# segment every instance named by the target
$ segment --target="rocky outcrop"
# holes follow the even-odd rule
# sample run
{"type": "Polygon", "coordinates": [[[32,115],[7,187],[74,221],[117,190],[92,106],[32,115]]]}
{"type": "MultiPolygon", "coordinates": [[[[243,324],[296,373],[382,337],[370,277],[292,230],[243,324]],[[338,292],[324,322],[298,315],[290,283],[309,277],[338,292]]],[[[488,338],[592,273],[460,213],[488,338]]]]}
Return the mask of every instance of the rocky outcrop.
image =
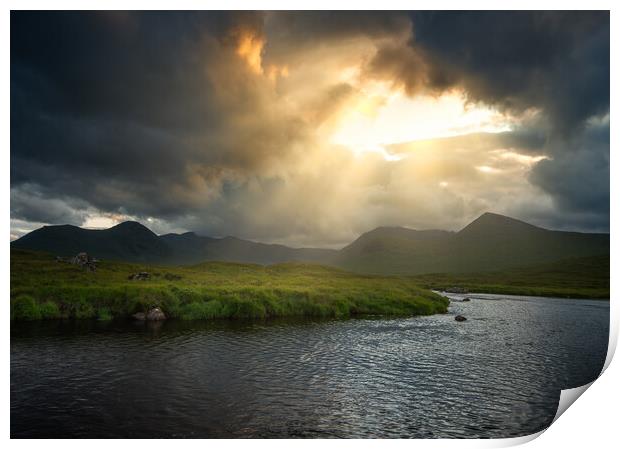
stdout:
{"type": "Polygon", "coordinates": [[[98,260],[90,256],[85,252],[80,252],[75,256],[70,258],[66,258],[59,256],[56,257],[56,261],[60,263],[68,263],[79,266],[85,270],[91,272],[96,272],[98,260]]]}

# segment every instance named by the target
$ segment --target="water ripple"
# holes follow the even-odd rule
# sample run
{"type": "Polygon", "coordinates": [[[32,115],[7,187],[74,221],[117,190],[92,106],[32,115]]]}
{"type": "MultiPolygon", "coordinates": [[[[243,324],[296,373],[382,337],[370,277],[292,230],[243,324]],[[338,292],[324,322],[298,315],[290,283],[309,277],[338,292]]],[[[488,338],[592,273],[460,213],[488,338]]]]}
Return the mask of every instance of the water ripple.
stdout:
{"type": "Polygon", "coordinates": [[[222,321],[207,323],[168,322],[151,327],[132,323],[45,323],[13,324],[11,330],[11,436],[16,437],[291,437],[298,438],[403,437],[508,437],[532,433],[546,427],[555,415],[560,390],[593,381],[602,367],[607,347],[609,311],[607,302],[545,299],[476,294],[470,303],[454,294],[448,315],[403,319],[363,319],[336,321],[284,320],[257,323],[222,321]],[[457,313],[469,317],[463,324],[453,321],[457,313]]]}

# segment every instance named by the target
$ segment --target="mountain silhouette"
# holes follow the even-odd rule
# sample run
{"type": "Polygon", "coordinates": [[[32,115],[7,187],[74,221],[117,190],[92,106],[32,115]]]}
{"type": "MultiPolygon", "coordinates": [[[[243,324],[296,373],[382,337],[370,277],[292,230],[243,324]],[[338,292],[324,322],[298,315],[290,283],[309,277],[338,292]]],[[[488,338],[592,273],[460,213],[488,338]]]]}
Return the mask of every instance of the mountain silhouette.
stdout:
{"type": "Polygon", "coordinates": [[[474,272],[506,269],[528,265],[552,262],[569,258],[609,255],[609,234],[580,233],[548,230],[508,217],[486,212],[458,232],[435,230],[415,230],[399,227],[380,227],[363,234],[352,243],[339,250],[308,248],[292,248],[284,245],[255,242],[234,237],[217,238],[202,236],[192,233],[157,235],[138,222],[125,222],[105,230],[83,229],[72,225],[45,226],[30,233],[11,243],[12,248],[43,251],[62,256],[69,256],[84,251],[98,258],[124,261],[178,265],[199,263],[206,261],[221,261],[266,264],[294,261],[326,264],[361,273],[405,275],[447,272],[474,272]]]}

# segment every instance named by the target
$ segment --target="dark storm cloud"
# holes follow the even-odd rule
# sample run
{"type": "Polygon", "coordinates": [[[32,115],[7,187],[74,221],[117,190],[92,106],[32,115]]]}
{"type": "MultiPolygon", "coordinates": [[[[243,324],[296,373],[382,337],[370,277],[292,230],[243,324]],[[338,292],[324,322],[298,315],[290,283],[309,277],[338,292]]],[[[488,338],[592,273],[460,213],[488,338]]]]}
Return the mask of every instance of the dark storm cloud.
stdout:
{"type": "Polygon", "coordinates": [[[234,45],[227,41],[235,27],[258,27],[261,22],[253,14],[197,13],[48,13],[12,13],[11,58],[12,130],[18,135],[25,134],[31,124],[27,122],[29,117],[39,120],[92,120],[104,125],[127,122],[147,128],[163,129],[166,133],[204,132],[219,128],[224,119],[219,108],[228,106],[219,104],[213,85],[205,75],[205,66],[214,62],[212,46],[224,47],[234,45]]]}
{"type": "MultiPolygon", "coordinates": [[[[196,25],[208,17],[174,13],[167,17],[152,13],[140,15],[96,13],[13,13],[11,44],[13,89],[16,95],[28,96],[38,100],[40,107],[58,114],[81,117],[92,116],[102,119],[145,121],[165,126],[180,127],[195,125],[196,112],[206,112],[191,84],[192,71],[188,70],[187,51],[199,41],[201,31],[196,25]],[[181,99],[185,107],[171,114],[161,109],[172,99],[181,99]]],[[[219,23],[211,18],[212,23],[219,23]]]]}
{"type": "MultiPolygon", "coordinates": [[[[11,84],[12,184],[16,186],[27,183],[38,184],[52,196],[75,196],[104,211],[114,211],[123,208],[134,214],[171,217],[197,205],[191,194],[196,182],[217,183],[218,173],[228,166],[246,167],[261,163],[271,152],[286,151],[286,140],[295,138],[296,124],[285,117],[261,117],[262,108],[270,108],[269,101],[256,93],[251,81],[244,79],[235,54],[235,34],[241,29],[259,33],[263,16],[258,13],[21,13],[12,13],[11,84]],[[236,126],[236,120],[243,121],[243,127],[236,126]]],[[[21,196],[13,196],[14,204],[24,200],[21,196]]]]}
{"type": "MultiPolygon", "coordinates": [[[[311,202],[327,203],[329,183],[319,177],[306,185],[290,181],[314,131],[357,92],[342,80],[312,92],[306,111],[293,111],[267,77],[254,74],[236,50],[241,37],[246,36],[256,48],[263,67],[306,61],[343,43],[367,40],[378,49],[375,55],[363,64],[362,76],[390,80],[414,94],[428,89],[436,93],[461,87],[473,102],[483,102],[518,115],[529,108],[540,108],[542,117],[496,139],[495,144],[512,145],[526,152],[546,153],[552,158],[535,166],[529,180],[556,199],[560,217],[598,229],[608,224],[609,172],[609,130],[596,132],[587,119],[609,112],[609,13],[480,13],[320,12],[302,13],[206,12],[131,13],[11,12],[11,214],[14,219],[40,223],[82,223],[88,210],[148,217],[198,230],[266,239],[286,237],[288,232],[303,234],[306,243],[333,233],[329,226],[317,233],[311,220],[322,214],[311,202]],[[309,194],[300,217],[297,198],[309,194]],[[269,206],[278,211],[276,226],[269,206]],[[281,174],[287,163],[292,174],[281,174]],[[582,187],[584,178],[593,180],[582,187]]],[[[323,176],[340,189],[338,169],[348,163],[345,157],[323,176]]],[[[351,211],[348,221],[361,220],[351,211]]],[[[379,224],[368,218],[363,226],[379,224]]]]}
{"type": "Polygon", "coordinates": [[[318,48],[332,45],[335,42],[345,41],[357,38],[380,39],[391,38],[398,36],[405,38],[409,35],[412,28],[412,23],[409,17],[405,13],[393,11],[308,11],[303,13],[295,12],[284,12],[270,13],[266,16],[265,31],[271,39],[267,44],[268,56],[274,58],[285,57],[309,47],[318,48]]]}
{"type": "Polygon", "coordinates": [[[186,62],[188,47],[200,37],[191,25],[199,19],[188,15],[173,14],[167,20],[155,14],[146,14],[138,18],[131,15],[95,13],[13,13],[11,44],[11,108],[12,154],[16,161],[11,167],[14,182],[25,182],[36,165],[57,166],[57,175],[79,179],[92,176],[98,171],[113,175],[130,169],[135,176],[158,175],[172,163],[175,169],[174,145],[168,145],[180,128],[196,127],[217,117],[209,107],[209,102],[194,90],[197,70],[186,62]],[[151,138],[156,131],[164,135],[160,143],[154,144],[160,140],[151,138]],[[166,108],[177,104],[174,114],[166,108]],[[144,166],[144,171],[135,170],[138,165],[144,166]]]}
{"type": "Polygon", "coordinates": [[[69,201],[65,201],[57,198],[50,198],[39,191],[36,186],[28,185],[23,185],[17,188],[11,189],[11,218],[17,220],[38,222],[41,223],[80,223],[85,219],[86,213],[82,211],[89,205],[82,201],[69,199],[69,201]]]}
{"type": "MultiPolygon", "coordinates": [[[[552,148],[556,159],[543,160],[536,165],[530,174],[531,182],[553,195],[562,211],[571,216],[570,222],[582,229],[590,229],[604,231],[609,230],[610,190],[610,173],[609,156],[610,152],[609,135],[609,121],[603,123],[589,124],[581,135],[568,140],[557,140],[552,143],[560,148],[552,148]]],[[[559,220],[555,220],[551,224],[556,227],[565,227],[559,220]]]]}
{"type": "Polygon", "coordinates": [[[372,66],[377,71],[392,69],[390,75],[397,75],[407,88],[416,90],[419,84],[441,91],[457,86],[463,87],[471,100],[483,102],[519,112],[532,107],[542,108],[559,131],[570,130],[592,115],[605,113],[609,108],[609,56],[610,44],[608,12],[422,12],[413,14],[414,39],[399,49],[387,46],[379,51],[372,66]],[[415,64],[411,61],[417,58],[420,62],[415,64]]]}

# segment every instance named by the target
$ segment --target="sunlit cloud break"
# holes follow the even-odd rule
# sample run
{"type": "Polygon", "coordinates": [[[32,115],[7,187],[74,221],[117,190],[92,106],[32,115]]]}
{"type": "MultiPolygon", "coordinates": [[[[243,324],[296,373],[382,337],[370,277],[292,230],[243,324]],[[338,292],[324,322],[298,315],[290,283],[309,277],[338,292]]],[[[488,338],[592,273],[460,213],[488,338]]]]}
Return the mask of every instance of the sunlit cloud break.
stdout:
{"type": "Polygon", "coordinates": [[[605,12],[430,13],[378,12],[126,12],[13,12],[11,22],[11,240],[43,224],[67,223],[89,227],[106,227],[126,218],[144,222],[156,232],[192,230],[204,235],[237,237],[302,246],[338,247],[376,226],[395,225],[416,228],[457,229],[488,210],[549,227],[591,231],[609,230],[609,14],[605,12]]]}

